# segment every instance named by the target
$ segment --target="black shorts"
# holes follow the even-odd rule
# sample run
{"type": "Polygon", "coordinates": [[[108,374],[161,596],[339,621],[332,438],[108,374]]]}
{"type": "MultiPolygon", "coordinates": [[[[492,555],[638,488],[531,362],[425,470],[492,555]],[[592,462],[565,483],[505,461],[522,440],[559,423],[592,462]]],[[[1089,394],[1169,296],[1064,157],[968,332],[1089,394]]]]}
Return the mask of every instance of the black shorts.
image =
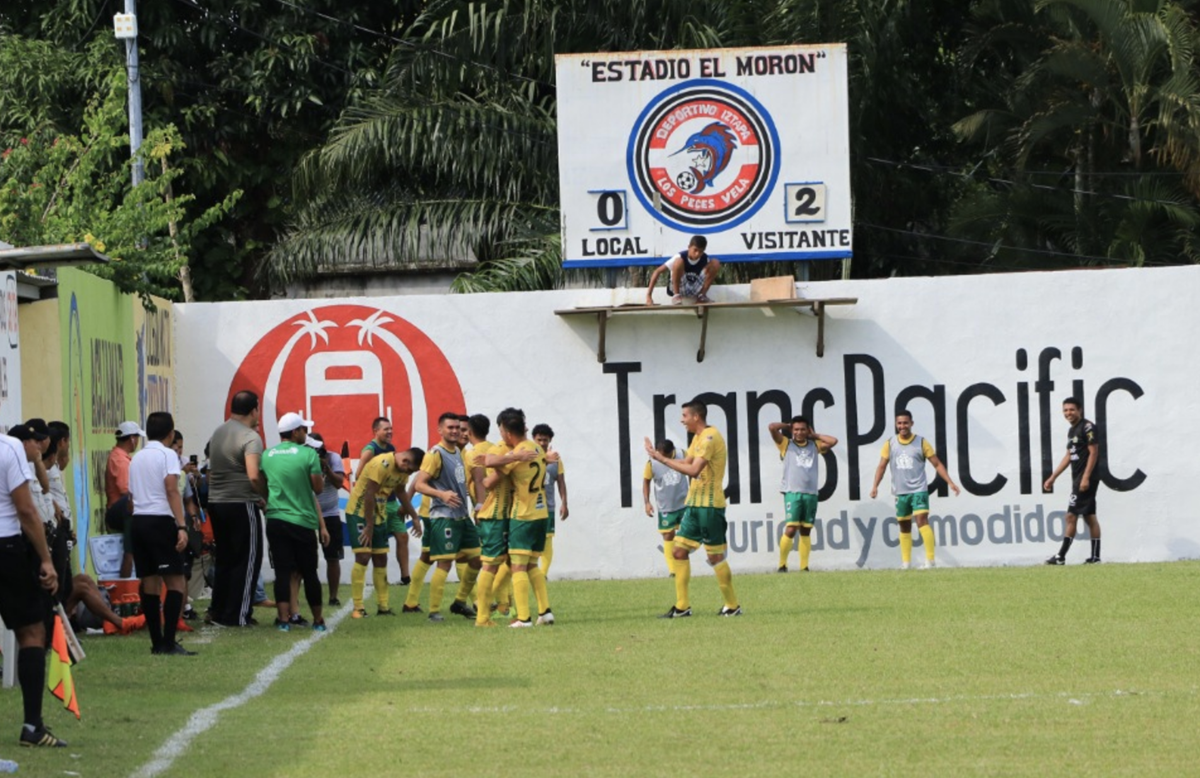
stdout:
{"type": "Polygon", "coordinates": [[[0,616],[7,628],[12,630],[42,622],[48,613],[51,606],[48,594],[41,586],[38,574],[40,566],[35,553],[21,534],[0,539],[0,616]]]}
{"type": "Polygon", "coordinates": [[[271,567],[277,572],[283,570],[294,572],[316,571],[318,563],[317,551],[319,543],[316,531],[304,528],[290,522],[277,519],[268,519],[266,523],[266,535],[269,548],[271,567]]]}
{"type": "Polygon", "coordinates": [[[1079,516],[1084,516],[1095,515],[1097,511],[1096,506],[1096,488],[1094,485],[1086,491],[1079,491],[1078,484],[1074,484],[1070,495],[1067,513],[1079,516]]]}
{"type": "Polygon", "coordinates": [[[187,566],[182,552],[176,551],[176,545],[183,534],[179,532],[173,516],[135,515],[132,519],[131,541],[135,567],[138,577],[162,575],[184,575],[187,566]]]}
{"type": "Polygon", "coordinates": [[[338,561],[344,558],[345,541],[343,527],[343,520],[340,515],[335,516],[323,516],[330,539],[329,544],[323,548],[323,554],[326,561],[338,561]]]}

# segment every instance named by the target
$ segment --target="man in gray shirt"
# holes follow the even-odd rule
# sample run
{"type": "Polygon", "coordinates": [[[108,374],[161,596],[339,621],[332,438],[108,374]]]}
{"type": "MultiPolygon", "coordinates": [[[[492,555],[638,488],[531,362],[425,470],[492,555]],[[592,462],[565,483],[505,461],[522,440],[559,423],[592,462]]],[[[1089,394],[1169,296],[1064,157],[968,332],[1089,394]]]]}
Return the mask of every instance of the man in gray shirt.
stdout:
{"type": "Polygon", "coordinates": [[[252,617],[255,585],[260,572],[263,556],[262,504],[266,489],[259,467],[264,444],[257,431],[261,412],[257,395],[250,391],[240,391],[232,398],[230,419],[215,430],[209,442],[209,478],[208,511],[212,525],[216,558],[210,621],[226,626],[247,626],[255,623],[252,617]]]}

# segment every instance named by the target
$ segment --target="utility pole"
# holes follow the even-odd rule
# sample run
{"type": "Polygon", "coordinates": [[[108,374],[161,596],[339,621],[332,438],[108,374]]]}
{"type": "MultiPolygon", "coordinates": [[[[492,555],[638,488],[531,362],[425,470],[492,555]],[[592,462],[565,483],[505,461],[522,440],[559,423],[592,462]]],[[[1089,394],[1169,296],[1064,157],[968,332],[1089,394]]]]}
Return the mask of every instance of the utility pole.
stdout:
{"type": "Polygon", "coordinates": [[[127,56],[128,106],[131,155],[134,160],[132,168],[132,182],[135,187],[144,180],[144,169],[142,161],[137,156],[143,139],[142,112],[139,59],[137,41],[138,34],[136,8],[136,0],[125,0],[125,14],[114,14],[114,26],[116,37],[125,41],[127,56]]]}

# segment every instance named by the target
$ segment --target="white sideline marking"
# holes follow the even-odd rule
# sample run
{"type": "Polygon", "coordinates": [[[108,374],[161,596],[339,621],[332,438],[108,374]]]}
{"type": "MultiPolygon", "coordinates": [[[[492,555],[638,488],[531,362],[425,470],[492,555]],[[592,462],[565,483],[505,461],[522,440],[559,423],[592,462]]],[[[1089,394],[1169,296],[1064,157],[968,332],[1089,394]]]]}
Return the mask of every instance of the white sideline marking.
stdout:
{"type": "MultiPolygon", "coordinates": [[[[1043,699],[1065,699],[1069,704],[1078,705],[1091,698],[1113,698],[1152,695],[1157,692],[1121,690],[1108,692],[1085,693],[1071,692],[1049,693],[1021,693],[986,695],[959,695],[944,697],[916,697],[912,698],[797,701],[767,701],[748,703],[660,706],[587,708],[553,707],[529,709],[511,705],[499,706],[476,706],[451,708],[413,707],[408,712],[416,714],[505,714],[519,711],[546,714],[579,714],[601,712],[619,714],[702,711],[726,711],[785,708],[882,706],[891,705],[933,705],[960,702],[989,701],[1013,701],[1043,699]]],[[[1183,690],[1189,694],[1195,694],[1197,690],[1183,690]]]]}
{"type": "Polygon", "coordinates": [[[296,643],[287,651],[277,656],[255,676],[254,680],[242,691],[219,702],[194,712],[184,727],[169,737],[146,764],[133,773],[132,778],[154,778],[164,773],[187,749],[193,740],[217,724],[221,712],[238,708],[266,691],[294,661],[311,649],[315,643],[332,633],[338,625],[352,610],[352,604],[348,603],[327,620],[327,632],[314,632],[308,637],[296,643]]]}

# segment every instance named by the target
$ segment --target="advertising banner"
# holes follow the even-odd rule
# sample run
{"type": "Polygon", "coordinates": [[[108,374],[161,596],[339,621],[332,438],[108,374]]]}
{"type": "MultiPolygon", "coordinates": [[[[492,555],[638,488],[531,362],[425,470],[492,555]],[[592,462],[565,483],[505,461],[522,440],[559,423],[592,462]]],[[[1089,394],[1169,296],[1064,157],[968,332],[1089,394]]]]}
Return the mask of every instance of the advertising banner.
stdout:
{"type": "Polygon", "coordinates": [[[725,262],[843,258],[852,254],[846,50],[843,44],[762,48],[557,55],[556,60],[560,182],[564,267],[608,267],[655,264],[686,247],[692,235],[706,235],[709,253],[725,262]]]}
{"type": "MultiPolygon", "coordinates": [[[[812,569],[899,567],[900,553],[890,475],[885,475],[876,500],[869,497],[882,446],[893,435],[896,411],[911,410],[915,432],[931,442],[962,494],[933,482],[930,500],[940,566],[1038,564],[1058,548],[1068,506],[1069,472],[1047,494],[1042,485],[1066,452],[1068,429],[1061,402],[1075,395],[1099,429],[1098,502],[1106,562],[1151,561],[1200,556],[1200,521],[1189,497],[1191,442],[1200,413],[1191,340],[1200,327],[1200,311],[1176,302],[1200,292],[1200,267],[812,283],[798,290],[804,297],[857,297],[858,303],[827,311],[825,357],[815,356],[816,318],[757,309],[714,310],[710,315],[706,358],[695,361],[700,324],[689,311],[612,317],[607,330],[607,362],[597,362],[595,319],[556,316],[554,310],[638,299],[640,289],[176,305],[179,394],[181,426],[198,448],[225,417],[231,392],[252,388],[264,396],[266,443],[278,443],[275,421],[286,410],[310,415],[327,440],[358,453],[377,414],[391,416],[397,448],[435,442],[437,415],[446,410],[495,416],[508,405],[525,410],[529,424],[548,423],[566,467],[570,516],[557,526],[554,576],[620,578],[666,574],[655,523],[642,502],[644,439],[669,438],[682,450],[689,440],[680,423],[681,404],[700,397],[730,448],[725,485],[731,561],[736,571],[773,571],[783,522],[780,457],[766,426],[800,413],[839,443],[823,458],[812,569]],[[1129,325],[1114,326],[1113,310],[1129,325]]],[[[717,287],[718,300],[748,298],[748,286],[717,287]]],[[[1086,557],[1086,544],[1068,562],[1086,557]]]]}

